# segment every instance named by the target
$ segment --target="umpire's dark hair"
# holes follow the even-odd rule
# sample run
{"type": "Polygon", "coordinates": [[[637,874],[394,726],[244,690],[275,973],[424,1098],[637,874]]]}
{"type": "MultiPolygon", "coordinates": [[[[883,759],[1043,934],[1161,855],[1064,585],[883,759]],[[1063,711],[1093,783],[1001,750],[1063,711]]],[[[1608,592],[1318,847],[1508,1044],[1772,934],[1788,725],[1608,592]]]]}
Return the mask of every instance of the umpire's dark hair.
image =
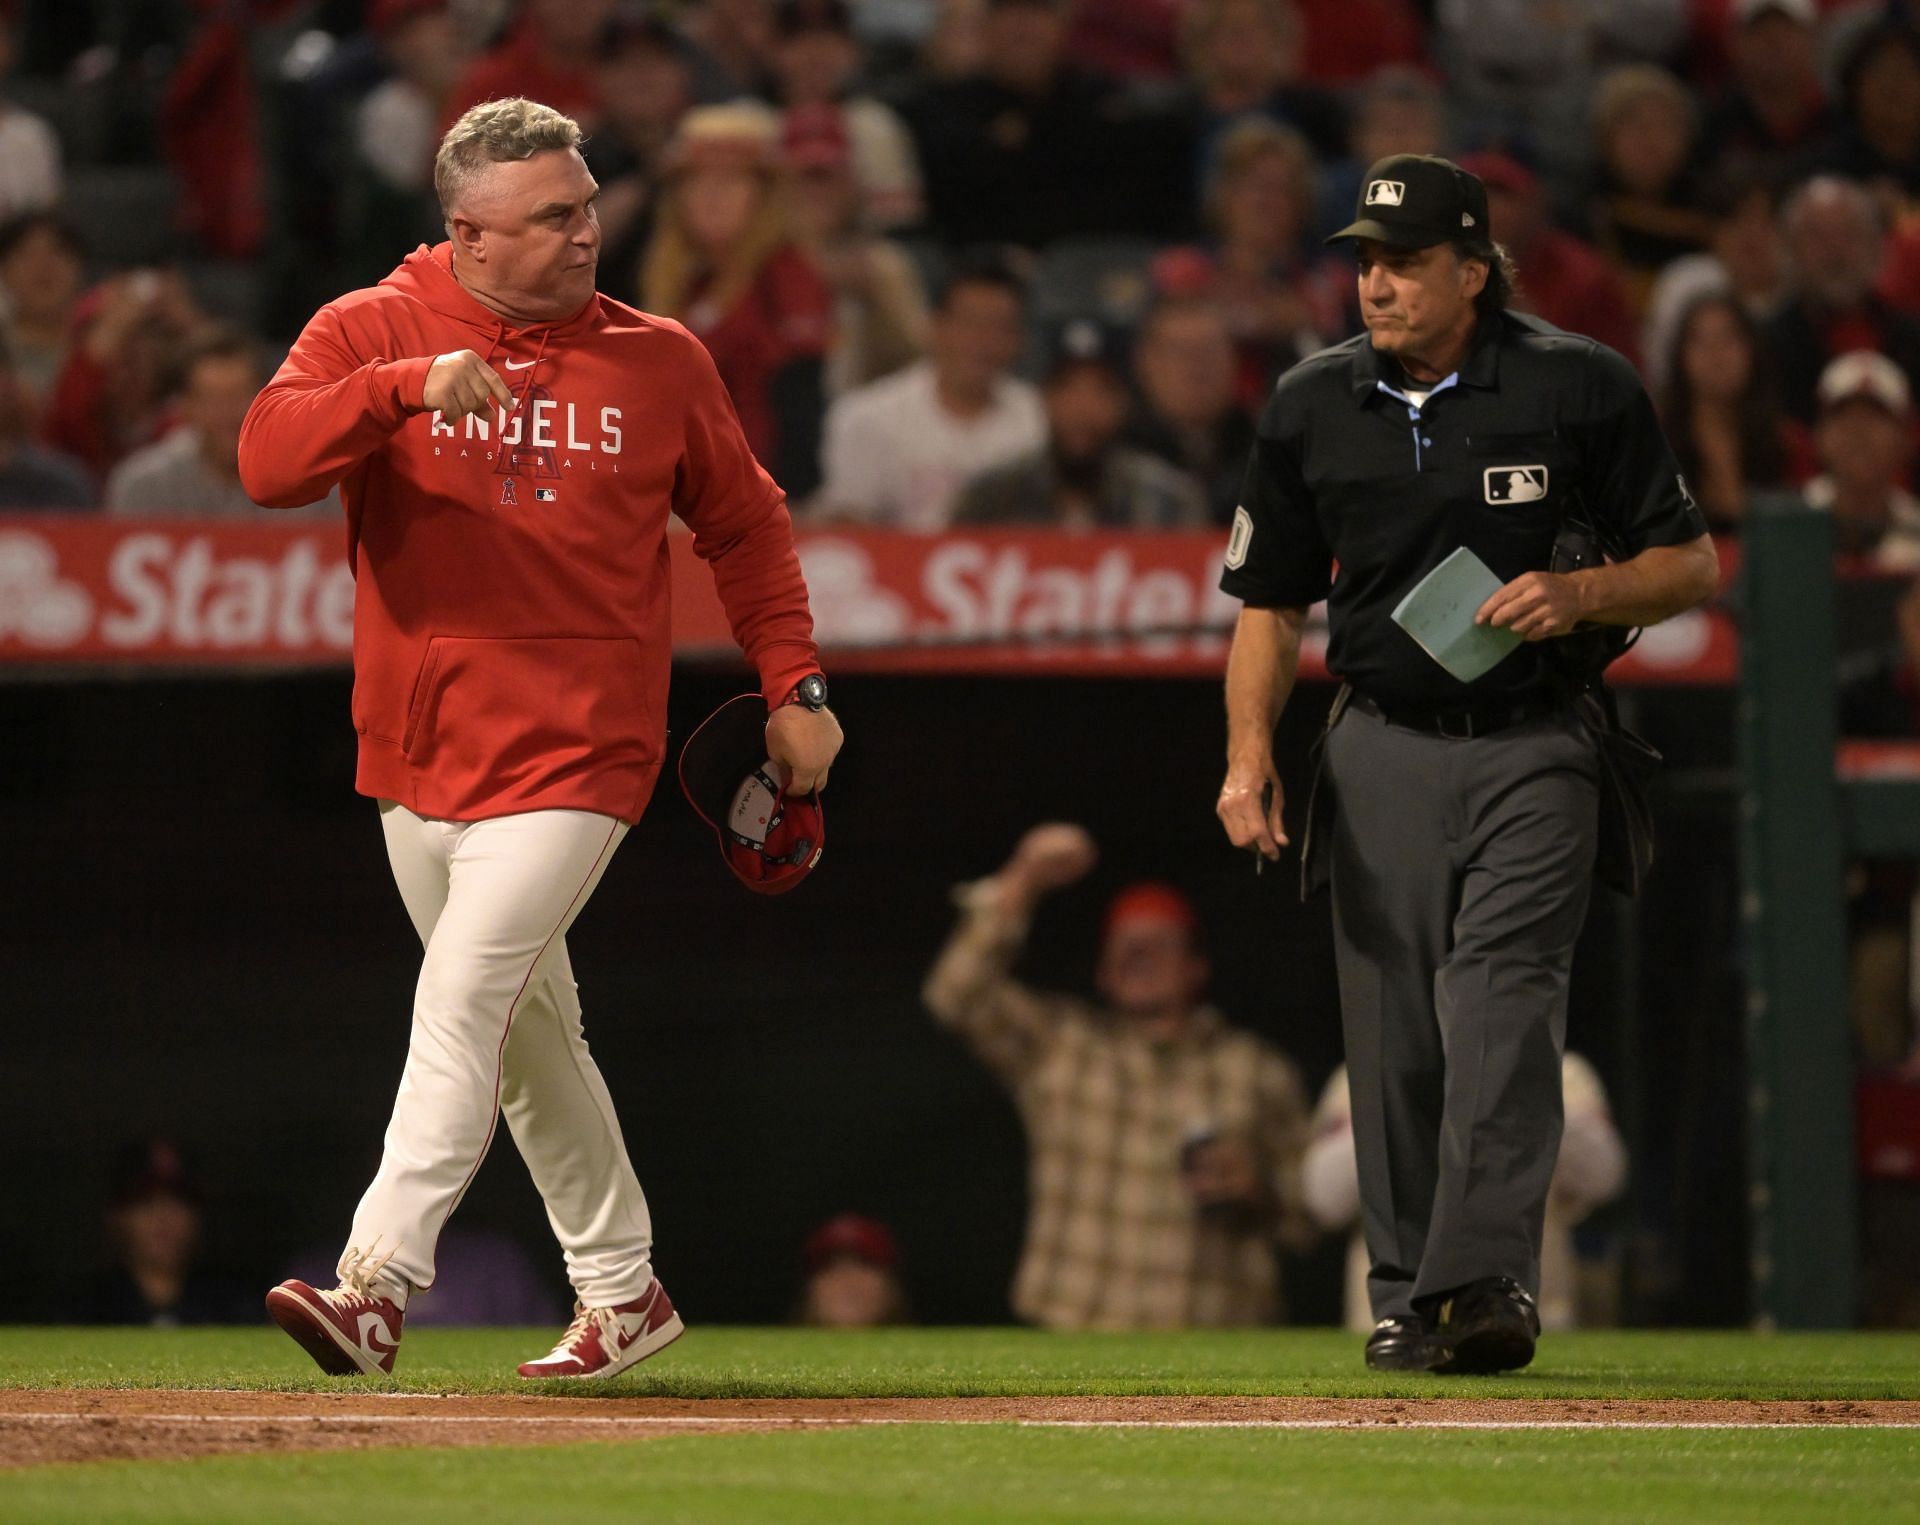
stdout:
{"type": "Polygon", "coordinates": [[[1488,268],[1487,280],[1473,301],[1476,312],[1482,318],[1497,315],[1512,305],[1518,286],[1517,270],[1507,249],[1496,241],[1483,239],[1479,240],[1453,240],[1451,246],[1459,260],[1472,259],[1484,262],[1488,268]]]}
{"type": "Polygon", "coordinates": [[[954,293],[963,286],[980,285],[997,287],[1010,293],[1024,308],[1027,298],[1029,284],[1026,272],[1017,252],[997,246],[977,246],[960,251],[949,261],[939,286],[936,307],[942,311],[948,306],[954,293]]]}

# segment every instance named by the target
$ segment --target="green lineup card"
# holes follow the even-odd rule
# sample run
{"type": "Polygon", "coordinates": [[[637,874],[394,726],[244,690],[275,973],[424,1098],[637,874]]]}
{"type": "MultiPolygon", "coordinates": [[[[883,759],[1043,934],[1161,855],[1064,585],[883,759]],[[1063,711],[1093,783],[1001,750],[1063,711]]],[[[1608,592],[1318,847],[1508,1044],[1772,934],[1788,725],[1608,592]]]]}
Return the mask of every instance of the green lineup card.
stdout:
{"type": "Polygon", "coordinates": [[[1475,624],[1475,612],[1505,584],[1473,551],[1463,546],[1452,553],[1402,599],[1390,617],[1454,678],[1468,684],[1502,661],[1524,639],[1512,630],[1475,624]]]}

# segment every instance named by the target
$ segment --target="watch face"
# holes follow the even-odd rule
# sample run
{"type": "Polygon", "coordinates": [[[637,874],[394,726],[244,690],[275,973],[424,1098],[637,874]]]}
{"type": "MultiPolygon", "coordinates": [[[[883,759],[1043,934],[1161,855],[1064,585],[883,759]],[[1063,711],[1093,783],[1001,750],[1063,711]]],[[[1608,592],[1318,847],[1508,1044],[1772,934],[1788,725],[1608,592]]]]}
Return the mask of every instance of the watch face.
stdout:
{"type": "Polygon", "coordinates": [[[810,708],[816,710],[823,709],[827,702],[827,684],[820,674],[812,674],[802,679],[797,687],[801,701],[810,708]]]}

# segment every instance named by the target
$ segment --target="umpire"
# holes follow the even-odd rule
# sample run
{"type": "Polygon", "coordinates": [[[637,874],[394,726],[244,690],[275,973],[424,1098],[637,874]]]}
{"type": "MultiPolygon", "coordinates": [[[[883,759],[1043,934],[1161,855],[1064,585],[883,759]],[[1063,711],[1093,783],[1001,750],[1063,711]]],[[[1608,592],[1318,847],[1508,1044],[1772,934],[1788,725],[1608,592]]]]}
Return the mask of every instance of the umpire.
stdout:
{"type": "Polygon", "coordinates": [[[1365,334],[1307,359],[1282,377],[1262,417],[1221,586],[1243,601],[1227,672],[1228,767],[1217,810],[1232,842],[1274,860],[1288,844],[1271,738],[1294,682],[1308,607],[1328,599],[1329,668],[1349,686],[1334,705],[1305,849],[1331,871],[1336,945],[1375,1327],[1365,1354],[1374,1369],[1479,1372],[1520,1368],[1533,1358],[1542,1220],[1562,1128],[1560,1074],[1571,958],[1586,910],[1596,850],[1600,759],[1549,644],[1581,623],[1644,627],[1711,597],[1718,567],[1704,524],[1631,365],[1600,344],[1508,310],[1512,267],[1492,238],[1483,183],[1445,159],[1395,155],[1368,171],[1354,222],[1334,237],[1354,243],[1365,334]],[[1503,585],[1476,608],[1474,623],[1512,630],[1525,641],[1472,681],[1459,681],[1390,617],[1404,596],[1461,546],[1473,551],[1503,585]],[[1624,553],[1614,562],[1562,574],[1549,570],[1560,529],[1575,508],[1624,553]]]}

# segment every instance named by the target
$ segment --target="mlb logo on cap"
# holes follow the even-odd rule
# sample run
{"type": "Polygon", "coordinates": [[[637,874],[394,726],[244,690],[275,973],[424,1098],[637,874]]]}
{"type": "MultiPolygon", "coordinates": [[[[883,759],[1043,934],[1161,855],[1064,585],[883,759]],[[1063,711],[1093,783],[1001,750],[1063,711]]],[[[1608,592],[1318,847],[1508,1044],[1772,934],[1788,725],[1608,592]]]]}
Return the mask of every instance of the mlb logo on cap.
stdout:
{"type": "Polygon", "coordinates": [[[1477,177],[1447,160],[1431,156],[1402,154],[1386,156],[1369,166],[1357,198],[1354,221],[1325,240],[1331,245],[1348,240],[1367,240],[1405,249],[1417,249],[1455,241],[1472,252],[1484,245],[1488,221],[1486,187],[1477,177]]]}
{"type": "Polygon", "coordinates": [[[680,784],[694,810],[715,832],[725,863],[751,891],[778,895],[794,888],[819,862],[824,845],[824,814],[818,795],[794,796],[786,793],[779,768],[767,756],[765,737],[768,712],[762,697],[749,694],[730,700],[698,727],[682,749],[679,765],[680,784]]]}
{"type": "Polygon", "coordinates": [[[1549,478],[1548,468],[1543,464],[1488,467],[1483,476],[1485,501],[1491,505],[1537,501],[1546,498],[1549,478]]]}
{"type": "Polygon", "coordinates": [[[535,495],[536,501],[545,502],[552,502],[557,500],[557,493],[555,489],[547,488],[535,488],[535,495]]]}

